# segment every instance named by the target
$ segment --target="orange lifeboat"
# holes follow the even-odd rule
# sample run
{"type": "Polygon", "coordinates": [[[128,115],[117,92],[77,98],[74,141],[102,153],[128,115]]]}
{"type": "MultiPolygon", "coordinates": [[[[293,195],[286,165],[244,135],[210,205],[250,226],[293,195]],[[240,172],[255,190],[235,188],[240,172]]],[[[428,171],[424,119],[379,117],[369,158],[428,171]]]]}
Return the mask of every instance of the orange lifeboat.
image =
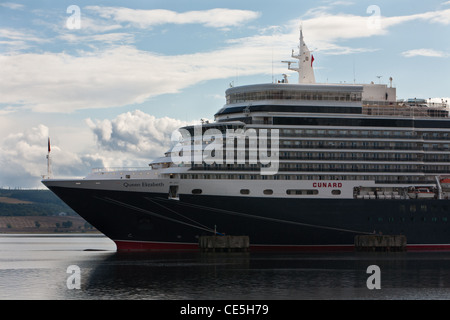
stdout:
{"type": "Polygon", "coordinates": [[[443,188],[450,189],[450,178],[444,178],[440,180],[441,187],[443,188]]]}

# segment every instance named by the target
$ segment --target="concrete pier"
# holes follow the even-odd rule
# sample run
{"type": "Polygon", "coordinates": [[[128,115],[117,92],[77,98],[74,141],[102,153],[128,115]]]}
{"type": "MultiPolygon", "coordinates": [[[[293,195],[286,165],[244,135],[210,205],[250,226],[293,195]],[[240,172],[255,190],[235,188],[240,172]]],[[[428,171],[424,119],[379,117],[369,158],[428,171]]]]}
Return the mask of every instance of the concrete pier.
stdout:
{"type": "Polygon", "coordinates": [[[249,250],[250,241],[248,236],[203,236],[199,238],[199,247],[202,252],[245,252],[249,250]]]}
{"type": "Polygon", "coordinates": [[[406,251],[406,247],[407,241],[406,236],[402,235],[356,235],[355,238],[355,247],[356,251],[363,252],[401,252],[406,251]]]}

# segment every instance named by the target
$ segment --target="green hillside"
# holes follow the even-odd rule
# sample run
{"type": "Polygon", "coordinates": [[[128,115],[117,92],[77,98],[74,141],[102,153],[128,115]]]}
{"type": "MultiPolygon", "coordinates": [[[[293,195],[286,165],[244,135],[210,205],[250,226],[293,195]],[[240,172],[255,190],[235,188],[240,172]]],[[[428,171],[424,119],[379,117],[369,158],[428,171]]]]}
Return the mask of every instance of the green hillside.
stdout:
{"type": "Polygon", "coordinates": [[[52,216],[57,215],[63,212],[70,216],[77,216],[77,214],[49,190],[32,190],[10,189],[0,189],[0,216],[52,216]]]}

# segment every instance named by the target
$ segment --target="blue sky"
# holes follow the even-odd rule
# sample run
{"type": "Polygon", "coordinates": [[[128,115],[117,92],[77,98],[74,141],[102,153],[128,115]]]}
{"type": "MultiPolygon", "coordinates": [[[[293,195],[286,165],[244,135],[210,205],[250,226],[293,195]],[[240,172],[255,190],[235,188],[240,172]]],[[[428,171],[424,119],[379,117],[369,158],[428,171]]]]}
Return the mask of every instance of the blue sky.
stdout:
{"type": "Polygon", "coordinates": [[[213,119],[213,114],[225,104],[224,92],[230,84],[268,83],[287,72],[281,61],[290,59],[290,53],[298,44],[298,29],[302,23],[305,39],[315,58],[316,82],[349,83],[388,82],[389,77],[393,77],[399,98],[450,98],[450,1],[210,1],[2,1],[0,1],[0,187],[40,187],[40,176],[46,172],[47,136],[51,137],[54,175],[58,177],[83,176],[94,167],[144,166],[168,147],[171,133],[178,127],[204,118],[213,119]],[[80,11],[68,10],[74,4],[80,11]]]}

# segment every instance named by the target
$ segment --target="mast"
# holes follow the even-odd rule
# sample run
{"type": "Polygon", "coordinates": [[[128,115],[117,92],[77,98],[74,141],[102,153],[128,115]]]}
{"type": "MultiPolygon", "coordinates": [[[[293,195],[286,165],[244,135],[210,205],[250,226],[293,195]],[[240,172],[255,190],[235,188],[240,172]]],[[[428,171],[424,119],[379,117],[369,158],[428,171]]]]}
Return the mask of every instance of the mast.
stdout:
{"type": "Polygon", "coordinates": [[[296,56],[293,49],[292,52],[291,57],[298,60],[297,67],[290,67],[293,62],[287,61],[282,61],[288,64],[288,69],[294,71],[298,72],[299,76],[299,83],[316,83],[315,78],[313,66],[314,58],[304,41],[302,29],[300,26],[300,37],[299,52],[296,56]]]}
{"type": "Polygon", "coordinates": [[[51,179],[52,175],[51,161],[51,157],[50,155],[51,151],[50,138],[48,138],[48,153],[46,159],[47,157],[47,179],[51,179]]]}

